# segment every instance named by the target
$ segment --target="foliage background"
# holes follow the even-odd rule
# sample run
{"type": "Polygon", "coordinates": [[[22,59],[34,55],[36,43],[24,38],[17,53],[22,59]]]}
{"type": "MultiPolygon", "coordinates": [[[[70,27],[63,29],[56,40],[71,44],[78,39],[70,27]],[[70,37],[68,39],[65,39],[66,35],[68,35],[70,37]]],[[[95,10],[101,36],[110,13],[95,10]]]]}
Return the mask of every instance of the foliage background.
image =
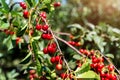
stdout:
{"type": "MultiPolygon", "coordinates": [[[[80,38],[80,40],[77,40],[82,44],[81,48],[93,49],[97,49],[110,58],[112,62],[116,65],[119,70],[120,66],[120,30],[117,28],[120,28],[120,22],[119,24],[120,18],[120,9],[118,5],[119,0],[113,1],[115,0],[109,0],[111,1],[105,0],[98,0],[97,2],[94,0],[89,0],[89,2],[86,0],[65,0],[67,1],[62,3],[64,3],[61,8],[57,8],[55,12],[52,17],[51,23],[55,30],[58,31],[69,32],[75,36],[80,38]]],[[[9,41],[6,34],[2,32],[0,32],[0,63],[0,75],[1,80],[7,79],[11,79],[22,78],[26,77],[26,75],[22,73],[24,73],[26,72],[22,70],[26,68],[27,67],[23,67],[22,68],[23,64],[19,64],[21,61],[26,55],[27,44],[21,44],[22,46],[22,48],[18,47],[20,46],[13,46],[11,50],[8,51],[8,48],[10,48],[11,42],[9,42],[9,41]],[[8,44],[3,44],[6,43],[8,44]]],[[[66,52],[66,56],[70,53],[74,52],[68,48],[66,50],[66,46],[61,49],[66,52]]],[[[4,15],[0,13],[0,19],[1,25],[3,25],[1,21],[4,20],[5,15],[4,15]]],[[[16,16],[20,16],[23,14],[19,13],[13,13],[15,17],[16,16]]],[[[66,40],[68,40],[68,37],[60,36],[66,40]]],[[[72,59],[70,54],[69,57],[67,56],[68,60],[72,59]]],[[[15,8],[15,9],[19,9],[19,8],[18,4],[15,8]]],[[[64,46],[66,45],[60,44],[60,46],[64,46]]],[[[0,26],[0,29],[4,27],[0,26]]],[[[26,61],[25,63],[26,63],[30,64],[26,61]]],[[[3,24],[6,25],[8,24],[3,24]]]]}

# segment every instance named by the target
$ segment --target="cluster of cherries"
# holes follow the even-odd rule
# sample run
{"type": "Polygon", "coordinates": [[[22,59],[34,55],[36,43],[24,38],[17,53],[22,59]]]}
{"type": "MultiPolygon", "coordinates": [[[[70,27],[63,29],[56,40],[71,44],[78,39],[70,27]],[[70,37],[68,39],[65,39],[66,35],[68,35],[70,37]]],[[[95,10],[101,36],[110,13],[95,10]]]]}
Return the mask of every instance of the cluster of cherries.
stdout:
{"type": "Polygon", "coordinates": [[[32,80],[36,79],[37,77],[38,79],[38,75],[37,75],[35,70],[31,69],[29,72],[30,76],[29,74],[29,79],[32,80]]]}
{"type": "Polygon", "coordinates": [[[8,29],[6,29],[2,31],[4,32],[4,33],[8,35],[13,35],[14,33],[15,32],[8,29]]]}
{"type": "Polygon", "coordinates": [[[117,78],[114,72],[114,66],[111,64],[107,66],[105,66],[104,62],[104,58],[99,55],[95,54],[95,52],[93,50],[89,51],[85,49],[80,49],[80,52],[88,56],[88,58],[89,56],[92,61],[91,66],[90,64],[91,67],[96,73],[100,75],[101,80],[117,80],[117,78]]]}
{"type": "Polygon", "coordinates": [[[62,70],[62,64],[63,62],[61,58],[63,58],[59,55],[51,57],[50,61],[51,61],[52,64],[56,64],[56,70],[62,70]]]}
{"type": "Polygon", "coordinates": [[[27,6],[24,2],[20,2],[19,4],[22,8],[24,10],[23,13],[24,18],[26,18],[26,20],[29,16],[29,12],[26,10],[27,6]]]}
{"type": "Polygon", "coordinates": [[[49,54],[47,53],[51,54],[54,54],[56,51],[56,46],[57,48],[56,43],[49,43],[51,44],[47,44],[49,45],[43,49],[44,54],[49,54]]]}
{"type": "Polygon", "coordinates": [[[69,44],[73,46],[79,47],[81,45],[80,42],[70,41],[68,41],[69,44]]]}

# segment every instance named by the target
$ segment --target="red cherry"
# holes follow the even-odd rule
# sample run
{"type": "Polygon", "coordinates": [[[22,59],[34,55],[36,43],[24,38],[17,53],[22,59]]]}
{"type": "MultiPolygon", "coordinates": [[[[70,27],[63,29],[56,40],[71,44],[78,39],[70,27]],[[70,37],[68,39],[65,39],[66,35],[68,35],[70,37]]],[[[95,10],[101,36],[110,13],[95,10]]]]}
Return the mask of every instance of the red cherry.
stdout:
{"type": "Polygon", "coordinates": [[[38,78],[38,75],[37,74],[33,74],[33,78],[38,78]]]}
{"type": "Polygon", "coordinates": [[[41,30],[42,25],[38,24],[37,23],[36,28],[37,30],[41,30]]]}
{"type": "Polygon", "coordinates": [[[75,46],[76,43],[73,41],[69,41],[67,42],[73,46],[75,46]]]}
{"type": "Polygon", "coordinates": [[[56,67],[57,70],[61,70],[62,69],[62,65],[61,64],[57,64],[56,67]]]}
{"type": "Polygon", "coordinates": [[[92,59],[93,64],[94,63],[97,63],[98,61],[98,59],[96,58],[94,59],[92,59]]]}
{"type": "Polygon", "coordinates": [[[48,30],[48,25],[43,25],[42,28],[45,32],[46,31],[48,30]]]}
{"type": "Polygon", "coordinates": [[[51,60],[50,58],[51,63],[55,63],[55,57],[51,57],[51,60]]]}
{"type": "Polygon", "coordinates": [[[21,2],[19,3],[21,7],[26,3],[23,2],[21,2]]]}
{"type": "Polygon", "coordinates": [[[39,15],[40,17],[45,18],[46,18],[46,12],[41,12],[39,15]]]}
{"type": "Polygon", "coordinates": [[[43,49],[44,54],[48,54],[48,52],[47,47],[43,49]]]}
{"type": "Polygon", "coordinates": [[[94,50],[92,50],[90,51],[91,55],[94,55],[95,51],[94,53],[94,50]]]}
{"type": "Polygon", "coordinates": [[[100,62],[104,62],[104,58],[103,57],[99,57],[101,58],[98,58],[99,63],[100,62]]]}
{"type": "Polygon", "coordinates": [[[44,33],[40,36],[44,39],[46,39],[47,35],[48,34],[44,33]]]}
{"type": "Polygon", "coordinates": [[[23,2],[21,2],[19,3],[22,8],[25,9],[27,8],[26,4],[23,2]]]}
{"type": "Polygon", "coordinates": [[[24,9],[26,9],[27,8],[26,4],[21,7],[24,9]]]}
{"type": "Polygon", "coordinates": [[[61,3],[60,2],[56,2],[52,5],[54,5],[54,7],[60,7],[61,5],[61,3]]]}
{"type": "Polygon", "coordinates": [[[29,74],[31,74],[31,75],[36,73],[36,71],[35,70],[31,70],[30,69],[29,74]]]}
{"type": "Polygon", "coordinates": [[[113,65],[109,65],[108,68],[109,71],[113,71],[114,70],[114,66],[113,65]]]}
{"type": "Polygon", "coordinates": [[[12,31],[11,30],[9,34],[12,35],[15,33],[12,31]]]}
{"type": "Polygon", "coordinates": [[[48,46],[47,48],[48,52],[52,54],[56,52],[56,48],[51,47],[53,46],[48,46]]]}
{"type": "Polygon", "coordinates": [[[82,49],[78,50],[82,53],[84,52],[84,49],[82,49]]]}
{"type": "Polygon", "coordinates": [[[69,78],[72,79],[73,77],[73,75],[71,74],[69,74],[69,78]]]}
{"type": "Polygon", "coordinates": [[[33,79],[33,75],[29,75],[29,78],[32,79],[33,79]]]}
{"type": "Polygon", "coordinates": [[[63,80],[64,79],[67,77],[67,74],[65,73],[61,73],[60,76],[63,80]]]}
{"type": "Polygon", "coordinates": [[[17,37],[16,40],[16,44],[17,46],[20,41],[21,43],[21,38],[19,37],[17,37]]]}
{"type": "Polygon", "coordinates": [[[59,62],[60,60],[60,56],[56,56],[55,59],[56,62],[59,62]]]}
{"type": "Polygon", "coordinates": [[[101,77],[105,77],[106,75],[104,72],[100,72],[100,75],[101,77]]]}
{"type": "Polygon", "coordinates": [[[63,64],[63,62],[60,58],[60,62],[58,63],[63,64]]]}
{"type": "Polygon", "coordinates": [[[80,42],[76,42],[75,45],[76,46],[80,46],[81,45],[80,42]]]}
{"type": "Polygon", "coordinates": [[[47,40],[51,40],[52,39],[52,35],[51,34],[47,34],[46,37],[47,40]]]}
{"type": "Polygon", "coordinates": [[[29,16],[29,12],[26,10],[24,10],[23,13],[24,18],[26,18],[26,20],[29,16]]]}

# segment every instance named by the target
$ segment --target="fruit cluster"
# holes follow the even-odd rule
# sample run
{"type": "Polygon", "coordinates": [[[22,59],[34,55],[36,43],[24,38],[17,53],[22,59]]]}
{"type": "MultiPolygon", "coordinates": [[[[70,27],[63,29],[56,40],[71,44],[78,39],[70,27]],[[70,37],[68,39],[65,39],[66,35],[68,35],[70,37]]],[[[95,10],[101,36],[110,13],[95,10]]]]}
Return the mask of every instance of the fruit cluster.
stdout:
{"type": "Polygon", "coordinates": [[[13,35],[14,33],[15,32],[8,29],[4,29],[4,31],[3,32],[8,35],[13,35]]]}
{"type": "Polygon", "coordinates": [[[24,2],[20,2],[19,4],[22,8],[24,10],[23,13],[24,18],[28,19],[27,18],[29,17],[29,13],[27,9],[26,11],[27,6],[24,2]]]}
{"type": "Polygon", "coordinates": [[[117,80],[117,78],[114,71],[114,66],[112,64],[108,65],[108,66],[104,64],[104,58],[99,54],[98,54],[94,51],[93,50],[89,51],[85,49],[80,49],[80,52],[88,56],[92,61],[91,65],[90,65],[93,70],[98,74],[100,75],[101,80],[117,80]]]}
{"type": "Polygon", "coordinates": [[[30,76],[29,74],[29,79],[31,80],[38,79],[38,75],[37,75],[35,70],[31,69],[29,72],[30,76]]]}

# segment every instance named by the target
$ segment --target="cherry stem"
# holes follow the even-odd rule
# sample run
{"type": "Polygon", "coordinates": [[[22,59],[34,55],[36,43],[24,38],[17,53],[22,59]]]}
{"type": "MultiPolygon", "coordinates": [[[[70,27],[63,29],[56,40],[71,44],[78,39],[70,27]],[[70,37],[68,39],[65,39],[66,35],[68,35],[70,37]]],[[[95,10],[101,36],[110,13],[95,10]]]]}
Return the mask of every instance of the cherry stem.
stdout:
{"type": "Polygon", "coordinates": [[[87,57],[84,55],[78,50],[66,41],[61,38],[57,36],[55,36],[56,38],[57,39],[69,46],[71,48],[78,53],[84,57],[87,57]]]}

